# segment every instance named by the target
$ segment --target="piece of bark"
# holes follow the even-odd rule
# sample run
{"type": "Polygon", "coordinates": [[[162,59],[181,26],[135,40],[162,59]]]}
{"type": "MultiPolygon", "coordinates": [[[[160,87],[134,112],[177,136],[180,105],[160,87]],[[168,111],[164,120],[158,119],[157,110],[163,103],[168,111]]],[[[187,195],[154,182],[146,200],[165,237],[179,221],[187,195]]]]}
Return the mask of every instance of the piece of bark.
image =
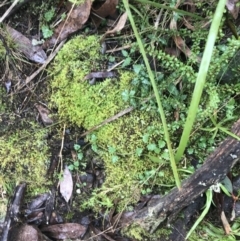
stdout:
{"type": "MultiPolygon", "coordinates": [[[[198,169],[186,180],[182,183],[181,189],[175,188],[167,194],[167,195],[132,215],[128,220],[128,222],[132,222],[138,224],[147,231],[151,233],[155,231],[161,222],[167,220],[168,222],[172,221],[181,210],[188,205],[200,195],[206,191],[210,186],[219,182],[224,179],[227,174],[239,159],[240,157],[240,142],[232,137],[229,136],[223,141],[207,159],[202,166],[198,169]]],[[[240,119],[233,125],[232,132],[238,136],[240,136],[240,119]]]]}
{"type": "Polygon", "coordinates": [[[19,211],[20,211],[21,203],[22,203],[26,187],[26,183],[21,183],[23,184],[19,184],[15,189],[15,192],[12,200],[7,211],[6,217],[5,219],[1,241],[6,241],[8,240],[9,232],[11,226],[13,222],[13,221],[18,219],[19,211]]]}

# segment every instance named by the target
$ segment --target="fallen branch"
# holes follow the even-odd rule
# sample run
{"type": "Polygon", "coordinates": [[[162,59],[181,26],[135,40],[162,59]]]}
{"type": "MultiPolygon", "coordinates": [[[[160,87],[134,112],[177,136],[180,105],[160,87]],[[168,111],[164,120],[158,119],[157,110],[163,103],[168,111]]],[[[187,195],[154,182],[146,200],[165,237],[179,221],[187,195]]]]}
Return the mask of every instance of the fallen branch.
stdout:
{"type": "MultiPolygon", "coordinates": [[[[128,221],[139,224],[144,229],[151,233],[155,231],[159,225],[161,223],[166,220],[169,222],[173,220],[182,209],[187,206],[193,201],[200,195],[206,191],[210,186],[219,182],[224,179],[227,174],[235,164],[240,158],[240,142],[232,137],[229,136],[223,141],[207,159],[201,167],[193,174],[189,178],[183,182],[181,189],[175,188],[171,191],[167,195],[152,203],[148,206],[135,213],[128,221]]],[[[232,132],[238,136],[240,136],[240,119],[233,125],[232,132]]],[[[124,223],[120,220],[120,225],[124,223]]]]}

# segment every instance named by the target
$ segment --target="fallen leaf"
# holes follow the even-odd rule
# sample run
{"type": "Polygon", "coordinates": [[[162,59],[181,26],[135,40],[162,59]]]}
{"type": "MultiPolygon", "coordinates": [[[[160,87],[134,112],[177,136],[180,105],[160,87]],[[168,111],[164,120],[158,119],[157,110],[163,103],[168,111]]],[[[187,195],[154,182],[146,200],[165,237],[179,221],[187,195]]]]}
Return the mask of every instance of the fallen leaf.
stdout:
{"type": "Polygon", "coordinates": [[[43,64],[47,58],[46,54],[42,48],[41,46],[33,46],[30,40],[22,34],[14,29],[8,26],[7,25],[6,29],[8,33],[11,37],[15,43],[16,45],[17,50],[21,52],[29,59],[35,62],[43,64]]]}
{"type": "Polygon", "coordinates": [[[229,11],[235,20],[236,19],[237,19],[239,11],[239,6],[237,6],[237,3],[240,1],[236,0],[229,0],[226,2],[226,6],[229,11]]]}
{"type": "Polygon", "coordinates": [[[66,201],[67,203],[70,199],[72,194],[73,188],[73,182],[71,173],[66,165],[65,168],[63,172],[63,178],[60,182],[60,193],[61,193],[63,197],[66,201]]]}
{"type": "Polygon", "coordinates": [[[47,108],[42,106],[43,105],[37,104],[35,104],[35,106],[37,109],[39,113],[44,124],[48,125],[53,123],[53,120],[49,117],[50,113],[50,112],[47,108]]]}
{"type": "Polygon", "coordinates": [[[17,226],[11,229],[9,235],[9,239],[7,240],[23,241],[30,240],[39,241],[43,241],[45,240],[43,236],[39,230],[39,229],[33,226],[24,224],[24,225],[17,226]]]}
{"type": "Polygon", "coordinates": [[[90,13],[92,2],[91,0],[86,0],[85,2],[81,4],[70,9],[69,13],[65,21],[61,22],[58,27],[54,30],[54,34],[52,38],[48,40],[44,43],[44,48],[51,47],[65,39],[71,34],[81,29],[87,20],[88,20],[90,13]]]}
{"type": "MultiPolygon", "coordinates": [[[[200,63],[201,61],[201,59],[192,52],[188,47],[185,42],[180,36],[176,35],[174,36],[173,37],[174,41],[179,50],[180,50],[189,58],[194,58],[196,62],[200,63]]],[[[170,23],[170,29],[173,30],[177,30],[177,23],[175,19],[173,18],[170,23]]]]}
{"type": "Polygon", "coordinates": [[[114,17],[115,17],[116,12],[116,8],[118,4],[118,0],[106,0],[99,8],[95,6],[92,7],[92,13],[91,17],[96,27],[98,27],[103,19],[104,19],[109,16],[114,17]]]}
{"type": "Polygon", "coordinates": [[[115,33],[121,31],[124,27],[126,23],[127,19],[127,13],[125,12],[120,18],[117,24],[112,30],[108,30],[105,34],[110,34],[115,33]]]}
{"type": "Polygon", "coordinates": [[[117,76],[117,73],[113,71],[102,71],[100,72],[92,72],[84,77],[84,80],[86,80],[94,78],[101,78],[99,79],[106,78],[112,78],[117,76]]]}
{"type": "Polygon", "coordinates": [[[39,195],[35,198],[29,203],[28,208],[30,211],[34,211],[36,209],[41,207],[49,197],[49,193],[45,193],[40,195],[39,195]]]}
{"type": "Polygon", "coordinates": [[[49,236],[56,239],[75,239],[83,237],[85,233],[87,228],[85,226],[75,223],[67,223],[63,224],[58,224],[47,226],[42,228],[41,231],[45,233],[49,236]]]}

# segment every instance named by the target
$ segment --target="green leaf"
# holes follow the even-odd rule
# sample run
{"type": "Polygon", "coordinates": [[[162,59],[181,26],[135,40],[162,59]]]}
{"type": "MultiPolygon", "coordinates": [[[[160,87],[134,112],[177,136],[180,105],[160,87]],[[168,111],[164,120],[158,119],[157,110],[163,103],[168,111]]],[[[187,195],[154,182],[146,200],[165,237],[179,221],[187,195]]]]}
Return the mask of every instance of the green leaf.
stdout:
{"type": "Polygon", "coordinates": [[[159,171],[158,174],[159,177],[164,177],[165,175],[164,171],[159,171]]]}
{"type": "Polygon", "coordinates": [[[51,21],[53,17],[55,12],[54,13],[54,8],[52,8],[52,9],[48,11],[44,14],[44,18],[47,22],[51,21]]]}
{"type": "Polygon", "coordinates": [[[193,154],[194,153],[194,149],[192,148],[188,148],[187,150],[188,154],[193,154]]]}
{"type": "Polygon", "coordinates": [[[160,153],[160,149],[156,147],[154,150],[155,153],[158,154],[160,153]]]}
{"type": "Polygon", "coordinates": [[[169,153],[165,151],[166,152],[162,152],[164,153],[160,156],[166,160],[169,160],[170,159],[169,154],[169,153]]]}
{"type": "Polygon", "coordinates": [[[161,148],[165,147],[166,143],[164,142],[166,141],[160,140],[158,142],[158,147],[161,148]]]}
{"type": "Polygon", "coordinates": [[[116,149],[114,147],[110,146],[108,146],[108,150],[110,154],[114,154],[116,151],[116,149]]]}
{"type": "Polygon", "coordinates": [[[141,148],[137,148],[136,151],[137,156],[139,156],[140,157],[143,151],[143,149],[141,148]]]}
{"type": "Polygon", "coordinates": [[[157,148],[155,143],[151,143],[147,145],[147,149],[150,151],[153,151],[157,148]]]}
{"type": "Polygon", "coordinates": [[[79,167],[79,161],[74,161],[74,165],[75,167],[79,167]]]}
{"type": "Polygon", "coordinates": [[[148,155],[149,159],[155,163],[161,164],[159,163],[163,164],[166,163],[165,160],[162,159],[156,156],[148,155]]]}
{"type": "Polygon", "coordinates": [[[122,67],[124,67],[129,66],[132,60],[130,57],[127,57],[124,61],[122,65],[122,67]]]}
{"type": "Polygon", "coordinates": [[[81,152],[79,152],[77,156],[79,160],[82,160],[83,158],[83,153],[81,152]]]}
{"type": "Polygon", "coordinates": [[[124,57],[128,57],[128,52],[126,50],[122,50],[122,54],[124,57]]]}
{"type": "Polygon", "coordinates": [[[226,176],[222,182],[221,183],[227,190],[229,193],[233,193],[233,188],[231,180],[226,176]]]}
{"type": "Polygon", "coordinates": [[[53,31],[48,27],[50,26],[44,25],[43,25],[41,29],[42,29],[43,36],[44,38],[48,38],[52,36],[53,35],[53,31]]]}
{"type": "Polygon", "coordinates": [[[113,156],[112,157],[112,162],[115,163],[118,161],[119,157],[115,155],[113,156]]]}
{"type": "Polygon", "coordinates": [[[143,141],[144,143],[148,143],[149,138],[149,134],[144,134],[143,137],[143,141]]]}
{"type": "Polygon", "coordinates": [[[128,101],[129,99],[129,91],[128,90],[124,90],[122,93],[122,98],[124,101],[128,101]]]}
{"type": "Polygon", "coordinates": [[[136,74],[140,74],[138,73],[141,71],[142,67],[142,65],[138,65],[140,64],[136,65],[133,65],[133,69],[136,74]]]}
{"type": "Polygon", "coordinates": [[[75,144],[74,145],[74,150],[78,151],[81,147],[79,146],[81,145],[75,144]]]}

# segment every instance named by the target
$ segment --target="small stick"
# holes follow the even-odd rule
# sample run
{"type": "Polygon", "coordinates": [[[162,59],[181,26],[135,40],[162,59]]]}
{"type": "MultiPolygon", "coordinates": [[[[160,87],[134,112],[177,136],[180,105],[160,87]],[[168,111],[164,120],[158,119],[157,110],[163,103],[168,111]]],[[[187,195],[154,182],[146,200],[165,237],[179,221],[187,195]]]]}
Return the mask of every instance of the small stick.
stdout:
{"type": "Polygon", "coordinates": [[[126,109],[122,111],[121,111],[115,115],[105,120],[101,123],[100,124],[93,127],[87,131],[80,135],[80,137],[86,136],[87,135],[93,131],[98,129],[104,125],[113,121],[126,114],[130,112],[135,108],[131,106],[132,107],[129,107],[126,109]]]}
{"type": "MultiPolygon", "coordinates": [[[[121,111],[115,115],[109,118],[104,120],[104,121],[97,125],[93,127],[87,131],[81,134],[80,137],[81,137],[85,136],[98,129],[104,125],[113,121],[128,113],[129,113],[135,109],[135,107],[131,106],[121,111]]],[[[150,99],[154,97],[154,95],[150,96],[150,97],[145,99],[141,104],[148,102],[150,99]]]]}
{"type": "Polygon", "coordinates": [[[4,20],[9,14],[12,10],[17,4],[20,0],[15,0],[12,4],[0,19],[0,23],[2,23],[4,20]]]}

